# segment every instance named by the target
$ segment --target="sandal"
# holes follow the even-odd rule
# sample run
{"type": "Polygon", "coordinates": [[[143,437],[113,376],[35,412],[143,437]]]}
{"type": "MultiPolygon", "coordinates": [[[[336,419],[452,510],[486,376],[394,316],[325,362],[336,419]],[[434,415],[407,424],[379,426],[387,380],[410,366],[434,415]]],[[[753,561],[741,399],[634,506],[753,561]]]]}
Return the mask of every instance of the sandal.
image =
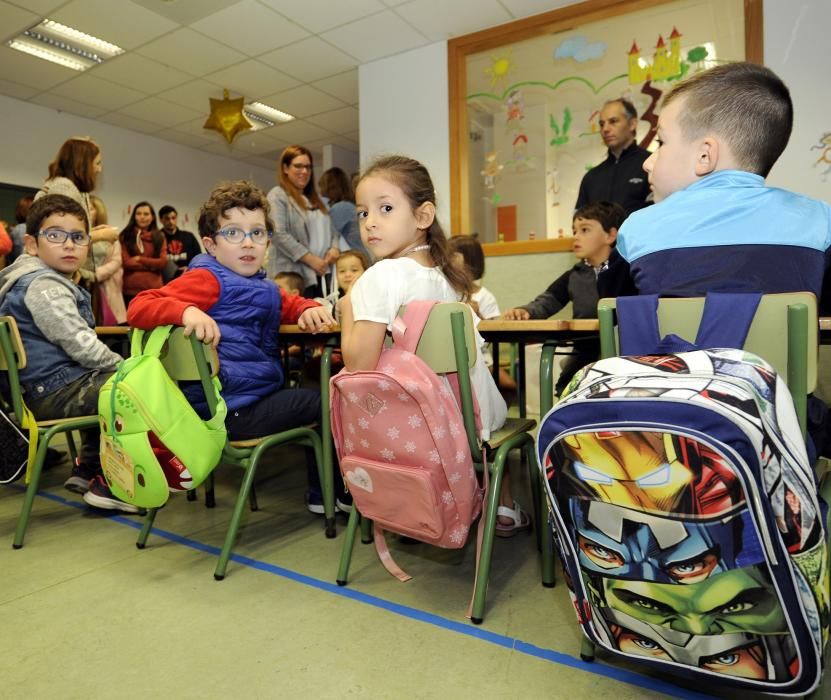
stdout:
{"type": "Polygon", "coordinates": [[[510,524],[503,524],[497,519],[495,527],[495,534],[500,537],[511,537],[521,531],[531,529],[531,523],[529,515],[521,509],[518,503],[514,500],[513,509],[507,506],[499,506],[497,509],[497,518],[502,517],[510,518],[513,522],[510,524]]]}

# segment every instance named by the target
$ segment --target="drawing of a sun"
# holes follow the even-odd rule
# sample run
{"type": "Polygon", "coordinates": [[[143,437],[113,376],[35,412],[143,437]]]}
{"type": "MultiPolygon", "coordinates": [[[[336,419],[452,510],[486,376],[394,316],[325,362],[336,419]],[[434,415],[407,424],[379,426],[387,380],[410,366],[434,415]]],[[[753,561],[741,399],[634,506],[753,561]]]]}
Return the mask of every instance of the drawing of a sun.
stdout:
{"type": "Polygon", "coordinates": [[[484,69],[484,74],[491,76],[491,87],[492,89],[500,82],[504,80],[508,73],[513,70],[513,64],[511,58],[511,49],[509,48],[506,53],[499,54],[490,56],[491,65],[484,69]]]}

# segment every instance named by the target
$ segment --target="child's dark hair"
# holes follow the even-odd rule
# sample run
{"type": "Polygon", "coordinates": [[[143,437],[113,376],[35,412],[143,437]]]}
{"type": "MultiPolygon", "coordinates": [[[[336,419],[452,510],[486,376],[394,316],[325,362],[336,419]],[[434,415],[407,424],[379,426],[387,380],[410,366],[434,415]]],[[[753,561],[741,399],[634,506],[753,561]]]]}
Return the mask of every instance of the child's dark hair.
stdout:
{"type": "Polygon", "coordinates": [[[349,257],[353,257],[359,260],[365,272],[371,264],[366,254],[360,250],[356,249],[348,249],[340,254],[338,261],[342,260],[349,257]]]}
{"type": "Polygon", "coordinates": [[[129,256],[133,257],[139,255],[138,243],[136,233],[138,227],[136,219],[136,213],[138,209],[144,207],[149,208],[152,215],[152,220],[148,230],[151,234],[154,252],[153,256],[159,256],[165,240],[164,234],[158,230],[155,210],[150,202],[142,201],[134,205],[131,216],[127,224],[120,233],[119,238],[122,246],[124,246],[129,256]]]}
{"type": "Polygon", "coordinates": [[[320,178],[319,185],[321,194],[328,198],[330,205],[343,201],[346,201],[354,203],[355,199],[350,179],[342,169],[337,167],[333,167],[325,171],[320,178]]]}
{"type": "Polygon", "coordinates": [[[621,205],[615,202],[599,201],[595,201],[587,204],[574,211],[573,220],[580,219],[598,221],[604,230],[608,233],[612,228],[619,229],[627,216],[627,213],[621,205]]]}
{"type": "Polygon", "coordinates": [[[450,238],[448,243],[451,253],[458,253],[463,256],[465,266],[474,280],[479,280],[484,276],[485,268],[485,258],[483,249],[478,239],[477,233],[470,235],[457,235],[450,238]]]}
{"type": "Polygon", "coordinates": [[[270,206],[265,194],[256,184],[248,180],[238,180],[236,181],[227,181],[219,183],[210,194],[208,199],[201,207],[198,219],[198,230],[201,237],[215,238],[216,234],[220,227],[219,220],[229,209],[238,208],[253,210],[263,210],[266,226],[269,231],[274,231],[274,225],[270,218],[270,206]]]}
{"type": "Polygon", "coordinates": [[[26,233],[31,236],[37,236],[45,219],[54,214],[73,215],[83,222],[84,231],[89,231],[89,224],[86,212],[82,205],[76,200],[64,195],[52,194],[41,197],[34,201],[29,209],[26,220],[26,233]]]}
{"type": "Polygon", "coordinates": [[[680,98],[686,99],[679,121],[684,138],[690,140],[712,131],[724,137],[735,157],[743,169],[766,177],[788,143],[793,123],[793,106],[788,88],[776,74],[764,66],[745,62],[737,62],[717,66],[694,75],[675,86],[664,99],[663,107],[680,98]]]}
{"type": "MultiPolygon", "coordinates": [[[[394,155],[377,158],[362,174],[359,182],[371,175],[387,179],[401,189],[414,211],[427,201],[436,206],[435,190],[427,169],[419,162],[405,156],[394,155]]],[[[434,217],[433,221],[425,232],[430,254],[434,263],[442,272],[453,289],[462,295],[463,300],[467,300],[473,292],[473,281],[465,270],[453,264],[447,240],[438,218],[434,217]]]]}
{"type": "Polygon", "coordinates": [[[297,291],[301,296],[305,288],[305,280],[301,274],[293,271],[283,271],[274,276],[274,282],[283,282],[291,289],[297,291]]]}

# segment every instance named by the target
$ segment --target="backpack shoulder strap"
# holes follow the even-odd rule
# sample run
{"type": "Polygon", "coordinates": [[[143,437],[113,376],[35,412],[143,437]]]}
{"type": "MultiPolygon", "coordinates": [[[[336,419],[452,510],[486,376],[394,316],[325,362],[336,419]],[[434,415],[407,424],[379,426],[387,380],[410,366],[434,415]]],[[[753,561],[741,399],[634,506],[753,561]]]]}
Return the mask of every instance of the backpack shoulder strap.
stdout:
{"type": "Polygon", "coordinates": [[[397,316],[392,325],[392,335],[394,344],[397,348],[411,352],[415,352],[431,311],[438,302],[434,301],[413,301],[406,305],[402,316],[397,316]]]}
{"type": "Polygon", "coordinates": [[[157,357],[161,354],[161,351],[172,330],[172,325],[158,326],[151,331],[150,330],[146,345],[142,346],[143,341],[148,332],[141,329],[133,329],[131,337],[131,357],[143,355],[157,357]]]}
{"type": "Polygon", "coordinates": [[[661,338],[657,319],[658,295],[648,295],[617,298],[617,308],[619,327],[620,351],[622,355],[665,354],[712,348],[742,348],[761,298],[761,293],[707,293],[703,313],[694,344],[672,333],[661,338]]]}

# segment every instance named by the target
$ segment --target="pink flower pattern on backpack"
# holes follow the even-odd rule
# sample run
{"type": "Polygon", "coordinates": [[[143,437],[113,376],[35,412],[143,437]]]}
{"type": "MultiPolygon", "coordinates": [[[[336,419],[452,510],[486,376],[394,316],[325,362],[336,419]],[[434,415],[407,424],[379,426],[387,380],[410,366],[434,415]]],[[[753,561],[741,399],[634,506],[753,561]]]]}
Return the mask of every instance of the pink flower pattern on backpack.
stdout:
{"type": "Polygon", "coordinates": [[[408,306],[403,319],[408,332],[404,341],[399,328],[395,347],[383,350],[376,371],[342,372],[331,379],[331,410],[333,435],[342,473],[359,511],[382,528],[445,548],[460,548],[466,543],[471,524],[481,511],[483,494],[477,479],[459,406],[446,381],[438,376],[413,352],[434,302],[416,302],[408,306]]]}

